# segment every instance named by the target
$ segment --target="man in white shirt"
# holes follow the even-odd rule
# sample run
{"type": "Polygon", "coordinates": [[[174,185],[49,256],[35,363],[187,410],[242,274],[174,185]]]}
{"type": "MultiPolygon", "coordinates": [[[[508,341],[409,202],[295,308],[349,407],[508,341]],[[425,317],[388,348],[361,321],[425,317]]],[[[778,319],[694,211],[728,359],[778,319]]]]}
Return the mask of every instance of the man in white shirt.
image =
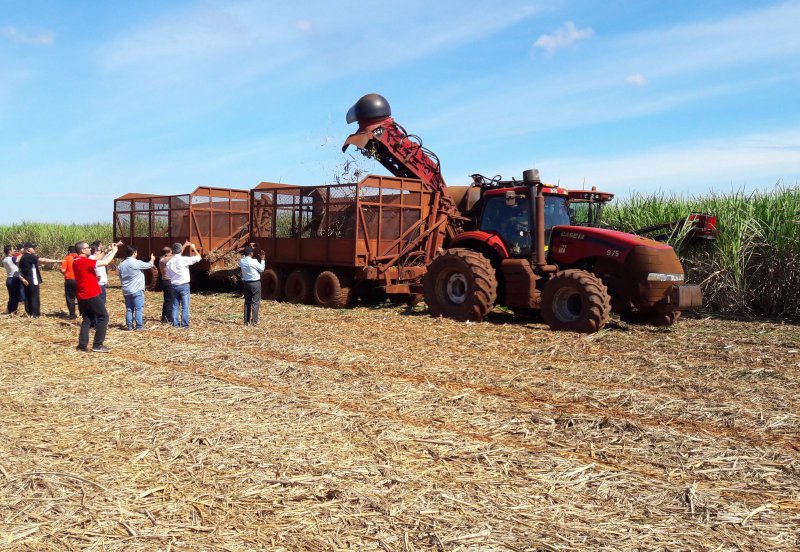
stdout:
{"type": "Polygon", "coordinates": [[[166,265],[166,274],[172,287],[172,323],[173,327],[189,328],[190,288],[190,266],[200,261],[201,257],[195,245],[187,241],[183,245],[176,243],[172,245],[173,255],[166,265]],[[191,255],[185,257],[182,253],[188,246],[191,255]]]}
{"type": "Polygon", "coordinates": [[[253,259],[254,249],[250,244],[244,247],[244,256],[240,261],[240,266],[242,274],[244,302],[244,325],[258,325],[259,311],[261,297],[261,275],[265,269],[264,252],[260,252],[258,260],[253,259]]]}

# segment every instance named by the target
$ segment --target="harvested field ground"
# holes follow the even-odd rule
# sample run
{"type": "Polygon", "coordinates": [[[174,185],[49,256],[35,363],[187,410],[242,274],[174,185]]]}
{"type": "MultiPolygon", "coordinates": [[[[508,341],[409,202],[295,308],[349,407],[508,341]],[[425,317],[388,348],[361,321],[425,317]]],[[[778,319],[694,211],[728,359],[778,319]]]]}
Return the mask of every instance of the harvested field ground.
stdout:
{"type": "Polygon", "coordinates": [[[76,353],[77,326],[63,317],[62,286],[52,274],[45,281],[42,319],[1,318],[0,331],[5,355],[0,380],[0,548],[18,550],[724,550],[790,550],[800,548],[800,327],[773,323],[686,319],[670,330],[618,324],[592,336],[551,333],[539,322],[513,323],[511,316],[498,312],[488,323],[464,324],[430,318],[420,310],[359,308],[341,311],[266,302],[258,329],[241,326],[241,299],[231,294],[192,295],[192,329],[175,331],[156,322],[161,295],[147,293],[145,333],[120,331],[125,308],[115,280],[109,292],[111,355],[76,353]]]}

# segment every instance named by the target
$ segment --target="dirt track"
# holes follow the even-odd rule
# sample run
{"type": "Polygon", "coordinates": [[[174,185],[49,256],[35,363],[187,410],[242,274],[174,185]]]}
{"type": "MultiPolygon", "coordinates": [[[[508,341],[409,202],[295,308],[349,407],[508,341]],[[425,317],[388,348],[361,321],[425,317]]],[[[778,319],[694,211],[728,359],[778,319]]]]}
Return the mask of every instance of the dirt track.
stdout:
{"type": "Polygon", "coordinates": [[[240,299],[229,294],[193,295],[191,330],[173,330],[155,322],[160,296],[147,294],[145,333],[119,331],[124,309],[118,287],[109,292],[111,355],[76,353],[77,326],[56,315],[64,309],[57,276],[46,278],[42,319],[2,318],[0,330],[7,358],[0,377],[0,544],[14,549],[337,550],[797,549],[800,545],[800,330],[798,326],[696,319],[681,320],[673,330],[615,324],[595,336],[551,333],[540,322],[517,323],[501,312],[482,324],[458,324],[399,308],[332,310],[266,303],[260,328],[244,328],[240,321],[240,299]]]}

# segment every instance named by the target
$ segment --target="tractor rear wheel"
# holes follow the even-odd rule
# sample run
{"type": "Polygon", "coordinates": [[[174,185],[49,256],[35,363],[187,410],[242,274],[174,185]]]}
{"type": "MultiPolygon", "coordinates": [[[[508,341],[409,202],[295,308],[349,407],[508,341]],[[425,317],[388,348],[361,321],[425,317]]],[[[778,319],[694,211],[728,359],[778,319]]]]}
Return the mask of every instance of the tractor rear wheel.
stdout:
{"type": "Polygon", "coordinates": [[[582,270],[571,269],[556,273],[545,285],[542,296],[542,316],[551,329],[587,333],[592,333],[601,329],[609,320],[611,309],[610,298],[605,286],[599,278],[593,274],[582,270]]]}
{"type": "Polygon", "coordinates": [[[262,296],[265,300],[280,301],[284,298],[284,274],[274,269],[266,269],[262,275],[262,296]]]}
{"type": "Polygon", "coordinates": [[[497,283],[495,271],[488,259],[479,253],[468,249],[457,248],[445,251],[431,263],[424,278],[423,284],[425,301],[431,314],[436,317],[441,316],[461,321],[480,321],[493,309],[497,296],[497,283]]]}
{"type": "Polygon", "coordinates": [[[314,285],[314,299],[318,305],[329,308],[343,308],[347,306],[350,300],[351,290],[350,280],[343,276],[330,271],[324,271],[317,276],[314,285]]]}
{"type": "Polygon", "coordinates": [[[285,297],[288,302],[296,304],[309,304],[313,298],[313,287],[314,281],[313,277],[309,271],[304,269],[297,269],[290,273],[286,279],[285,288],[285,297]]]}

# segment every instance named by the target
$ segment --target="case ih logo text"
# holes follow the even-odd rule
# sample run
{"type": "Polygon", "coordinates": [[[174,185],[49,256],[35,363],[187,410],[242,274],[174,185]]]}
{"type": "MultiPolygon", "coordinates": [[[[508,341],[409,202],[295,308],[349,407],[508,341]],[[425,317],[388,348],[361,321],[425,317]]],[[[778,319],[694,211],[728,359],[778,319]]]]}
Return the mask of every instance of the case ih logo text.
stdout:
{"type": "Polygon", "coordinates": [[[576,232],[561,232],[561,236],[565,238],[570,238],[580,240],[584,239],[584,234],[576,232]]]}

